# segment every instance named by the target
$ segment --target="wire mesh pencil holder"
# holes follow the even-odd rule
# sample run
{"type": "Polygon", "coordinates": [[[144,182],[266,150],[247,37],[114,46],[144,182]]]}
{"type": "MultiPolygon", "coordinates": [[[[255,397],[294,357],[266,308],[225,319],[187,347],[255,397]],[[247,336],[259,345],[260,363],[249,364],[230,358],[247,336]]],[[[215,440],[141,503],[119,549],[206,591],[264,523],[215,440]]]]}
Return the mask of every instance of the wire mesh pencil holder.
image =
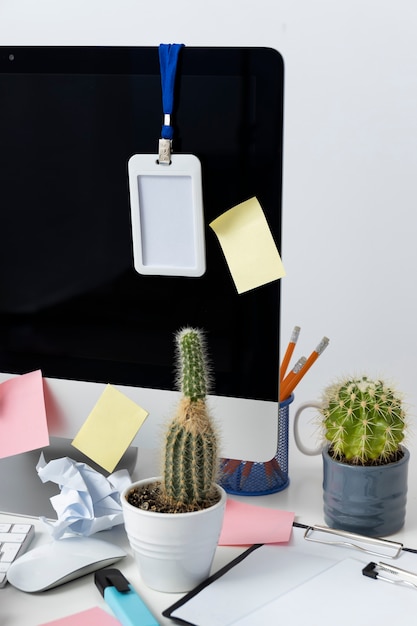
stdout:
{"type": "Polygon", "coordinates": [[[228,493],[238,495],[266,495],[280,491],[286,488],[289,484],[288,467],[288,441],[289,419],[289,408],[294,399],[294,395],[292,393],[286,400],[280,403],[278,411],[278,425],[277,448],[276,454],[270,461],[258,462],[222,458],[221,463],[219,483],[228,493]]]}

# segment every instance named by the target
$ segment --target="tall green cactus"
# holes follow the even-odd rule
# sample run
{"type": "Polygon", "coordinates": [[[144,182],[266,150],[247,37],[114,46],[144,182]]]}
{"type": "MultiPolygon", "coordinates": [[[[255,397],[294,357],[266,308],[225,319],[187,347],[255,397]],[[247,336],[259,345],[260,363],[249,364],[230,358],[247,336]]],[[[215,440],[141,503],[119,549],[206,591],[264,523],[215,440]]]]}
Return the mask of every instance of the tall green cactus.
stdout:
{"type": "Polygon", "coordinates": [[[203,335],[199,329],[185,328],[176,335],[178,370],[178,383],[182,396],[176,414],[168,426],[166,434],[163,467],[163,481],[162,486],[165,496],[169,501],[192,506],[207,501],[213,494],[218,471],[218,451],[217,436],[206,406],[206,395],[209,383],[206,352],[203,335]]]}
{"type": "Polygon", "coordinates": [[[332,385],[325,390],[323,406],[321,411],[326,439],[330,442],[330,449],[334,458],[353,464],[382,464],[393,460],[400,449],[400,445],[404,438],[405,424],[405,413],[400,397],[385,383],[381,380],[371,380],[364,376],[359,378],[348,379],[332,385]]]}

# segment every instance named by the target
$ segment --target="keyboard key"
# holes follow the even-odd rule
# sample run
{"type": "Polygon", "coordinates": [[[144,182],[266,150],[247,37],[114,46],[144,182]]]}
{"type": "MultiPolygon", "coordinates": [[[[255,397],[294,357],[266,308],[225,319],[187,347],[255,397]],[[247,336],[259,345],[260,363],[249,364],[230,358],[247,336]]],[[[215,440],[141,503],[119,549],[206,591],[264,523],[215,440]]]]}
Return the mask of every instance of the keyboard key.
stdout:
{"type": "Polygon", "coordinates": [[[2,523],[0,526],[0,589],[6,585],[7,581],[7,572],[10,565],[19,555],[24,553],[28,547],[34,535],[34,526],[31,524],[12,524],[2,523]]]}
{"type": "Polygon", "coordinates": [[[14,524],[11,529],[9,529],[11,533],[19,533],[28,534],[31,529],[31,525],[29,524],[14,524]]]}
{"type": "Polygon", "coordinates": [[[20,549],[21,544],[15,543],[2,543],[0,550],[0,562],[6,562],[10,563],[14,561],[20,549]]]}
{"type": "Polygon", "coordinates": [[[0,533],[0,544],[4,542],[12,543],[16,543],[20,544],[23,543],[26,537],[26,533],[20,533],[10,532],[8,533],[0,533]]]}
{"type": "Polygon", "coordinates": [[[10,532],[11,527],[12,529],[12,524],[1,523],[0,526],[0,533],[6,532],[4,533],[10,532]]]}

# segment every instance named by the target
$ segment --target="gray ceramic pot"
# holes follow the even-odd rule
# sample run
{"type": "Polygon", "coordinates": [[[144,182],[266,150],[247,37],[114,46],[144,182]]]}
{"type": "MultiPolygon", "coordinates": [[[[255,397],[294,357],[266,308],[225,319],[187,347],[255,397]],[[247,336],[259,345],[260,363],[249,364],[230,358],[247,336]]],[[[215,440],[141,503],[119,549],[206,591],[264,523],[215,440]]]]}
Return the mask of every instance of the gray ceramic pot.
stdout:
{"type": "Polygon", "coordinates": [[[328,455],[328,446],[322,451],[323,463],[323,482],[324,516],[326,524],[330,527],[375,537],[389,535],[401,529],[405,521],[407,489],[408,467],[410,454],[408,450],[403,447],[404,457],[398,462],[380,466],[354,466],[335,461],[328,455]]]}

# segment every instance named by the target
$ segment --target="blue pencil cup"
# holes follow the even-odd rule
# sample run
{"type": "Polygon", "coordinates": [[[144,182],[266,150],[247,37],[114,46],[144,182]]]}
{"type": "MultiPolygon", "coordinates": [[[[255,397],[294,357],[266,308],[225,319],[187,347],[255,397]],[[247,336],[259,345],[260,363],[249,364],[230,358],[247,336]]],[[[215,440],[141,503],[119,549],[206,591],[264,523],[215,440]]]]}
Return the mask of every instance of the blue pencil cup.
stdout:
{"type": "Polygon", "coordinates": [[[289,408],[294,399],[293,393],[289,398],[280,403],[278,411],[278,426],[277,449],[276,453],[270,461],[258,462],[222,458],[221,463],[219,484],[230,494],[239,495],[266,495],[280,491],[286,488],[289,484],[288,467],[288,441],[289,419],[289,408]]]}

